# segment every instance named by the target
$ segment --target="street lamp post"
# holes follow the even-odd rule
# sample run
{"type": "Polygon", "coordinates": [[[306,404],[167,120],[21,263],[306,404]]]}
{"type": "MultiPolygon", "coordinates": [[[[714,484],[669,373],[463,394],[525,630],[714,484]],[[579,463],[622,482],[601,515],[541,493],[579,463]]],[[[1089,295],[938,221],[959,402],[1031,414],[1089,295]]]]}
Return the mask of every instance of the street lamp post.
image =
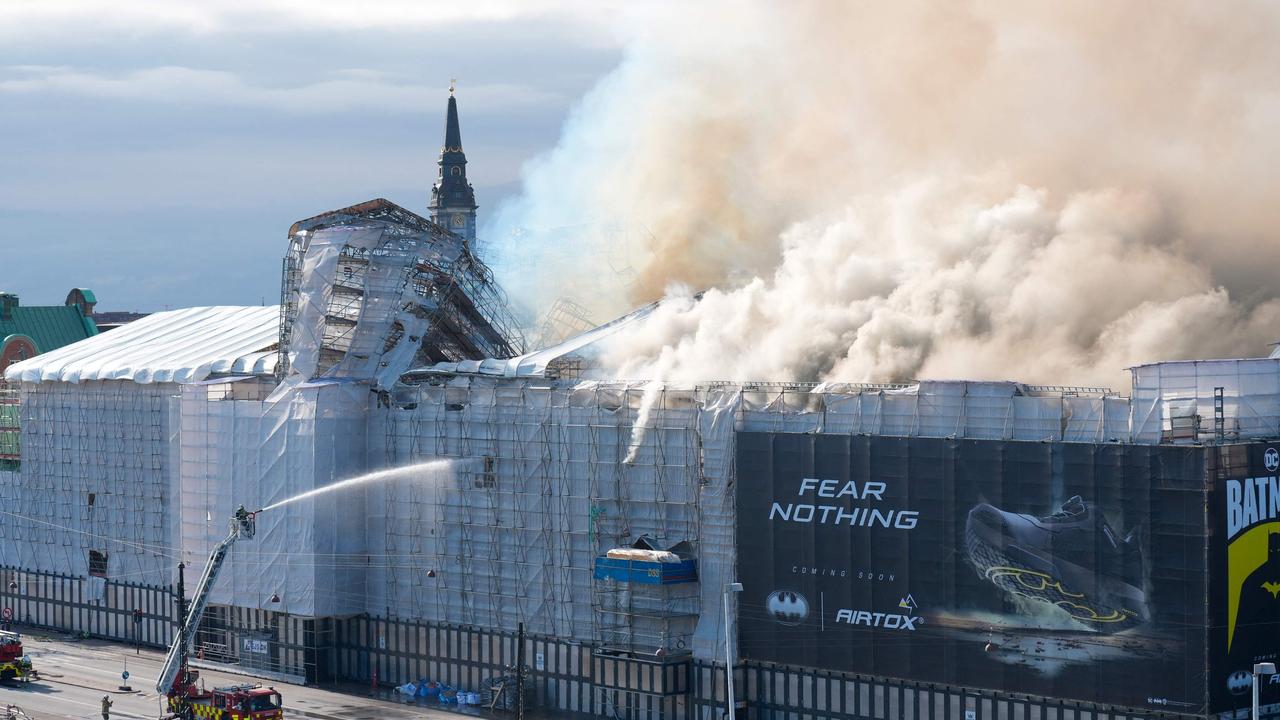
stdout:
{"type": "Polygon", "coordinates": [[[132,613],[134,628],[135,650],[136,655],[140,655],[140,641],[141,625],[143,618],[143,613],[141,609],[135,608],[132,613]]]}
{"type": "Polygon", "coordinates": [[[1269,677],[1276,674],[1276,664],[1267,662],[1265,663],[1256,663],[1252,669],[1252,716],[1253,720],[1258,720],[1260,711],[1260,694],[1259,681],[1261,676],[1265,676],[1269,677]]]}
{"type": "Polygon", "coordinates": [[[734,678],[734,659],[732,655],[731,627],[729,605],[729,600],[732,593],[742,592],[743,588],[742,584],[738,582],[725,584],[723,595],[723,600],[725,627],[726,684],[728,707],[727,720],[736,720],[736,711],[733,682],[734,678]]]}

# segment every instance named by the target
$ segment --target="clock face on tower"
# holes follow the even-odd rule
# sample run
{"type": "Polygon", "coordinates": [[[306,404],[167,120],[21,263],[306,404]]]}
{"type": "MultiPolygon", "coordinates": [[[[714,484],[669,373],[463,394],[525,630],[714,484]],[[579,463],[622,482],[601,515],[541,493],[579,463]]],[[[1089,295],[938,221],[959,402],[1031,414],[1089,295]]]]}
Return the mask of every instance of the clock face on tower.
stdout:
{"type": "Polygon", "coordinates": [[[457,228],[465,227],[466,221],[466,216],[460,212],[456,214],[452,215],[451,222],[452,227],[457,228]]]}

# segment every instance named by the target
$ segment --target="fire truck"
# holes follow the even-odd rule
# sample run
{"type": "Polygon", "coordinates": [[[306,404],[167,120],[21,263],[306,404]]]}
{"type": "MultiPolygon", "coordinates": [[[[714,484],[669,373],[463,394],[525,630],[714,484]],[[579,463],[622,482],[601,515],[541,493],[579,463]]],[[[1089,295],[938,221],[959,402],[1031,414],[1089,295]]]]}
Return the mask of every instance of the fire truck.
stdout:
{"type": "Polygon", "coordinates": [[[198,718],[214,720],[275,720],[283,718],[281,694],[273,688],[256,685],[238,685],[205,689],[197,671],[190,669],[188,662],[189,649],[211,593],[231,546],[240,539],[252,539],[256,531],[256,513],[247,512],[242,505],[231,519],[229,535],[214,548],[190,604],[183,614],[183,620],[166,655],[156,687],[157,691],[166,697],[166,707],[170,717],[179,720],[194,720],[198,718]]]}
{"type": "Polygon", "coordinates": [[[25,655],[20,636],[17,632],[0,631],[0,680],[5,681],[11,680],[28,681],[36,679],[37,675],[29,658],[25,655]]]}
{"type": "Polygon", "coordinates": [[[172,717],[186,720],[190,718],[207,718],[213,720],[274,720],[283,717],[281,694],[273,688],[265,688],[255,684],[241,684],[204,690],[198,671],[188,670],[180,675],[167,699],[167,707],[172,717]]]}

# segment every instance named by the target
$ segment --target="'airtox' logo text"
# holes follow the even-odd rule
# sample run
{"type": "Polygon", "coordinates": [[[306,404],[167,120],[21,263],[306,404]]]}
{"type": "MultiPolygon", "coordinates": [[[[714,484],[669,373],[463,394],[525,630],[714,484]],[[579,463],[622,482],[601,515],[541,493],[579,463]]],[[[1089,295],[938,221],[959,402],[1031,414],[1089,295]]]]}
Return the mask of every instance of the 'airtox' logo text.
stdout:
{"type": "Polygon", "coordinates": [[[905,613],[892,613],[874,612],[863,610],[841,609],[837,611],[836,622],[880,628],[910,631],[914,631],[917,624],[923,624],[924,620],[912,614],[917,607],[911,594],[899,601],[899,606],[905,613]]]}

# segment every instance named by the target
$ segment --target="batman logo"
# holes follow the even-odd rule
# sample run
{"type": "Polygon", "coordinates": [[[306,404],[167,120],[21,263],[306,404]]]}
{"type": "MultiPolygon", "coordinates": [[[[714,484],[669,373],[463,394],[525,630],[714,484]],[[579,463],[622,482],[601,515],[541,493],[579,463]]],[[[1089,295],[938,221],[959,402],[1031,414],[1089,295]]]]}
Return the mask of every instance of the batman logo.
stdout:
{"type": "Polygon", "coordinates": [[[1271,593],[1274,599],[1280,598],[1280,583],[1272,582],[1263,582],[1262,588],[1271,593]]]}
{"type": "Polygon", "coordinates": [[[1235,695],[1240,695],[1249,691],[1252,684],[1251,674],[1247,671],[1243,670],[1238,670],[1230,675],[1227,679],[1227,685],[1230,692],[1235,695]]]}
{"type": "Polygon", "coordinates": [[[766,611],[775,621],[782,625],[793,626],[803,623],[809,613],[809,604],[806,598],[800,593],[789,590],[777,590],[770,594],[766,601],[766,611]]]}

